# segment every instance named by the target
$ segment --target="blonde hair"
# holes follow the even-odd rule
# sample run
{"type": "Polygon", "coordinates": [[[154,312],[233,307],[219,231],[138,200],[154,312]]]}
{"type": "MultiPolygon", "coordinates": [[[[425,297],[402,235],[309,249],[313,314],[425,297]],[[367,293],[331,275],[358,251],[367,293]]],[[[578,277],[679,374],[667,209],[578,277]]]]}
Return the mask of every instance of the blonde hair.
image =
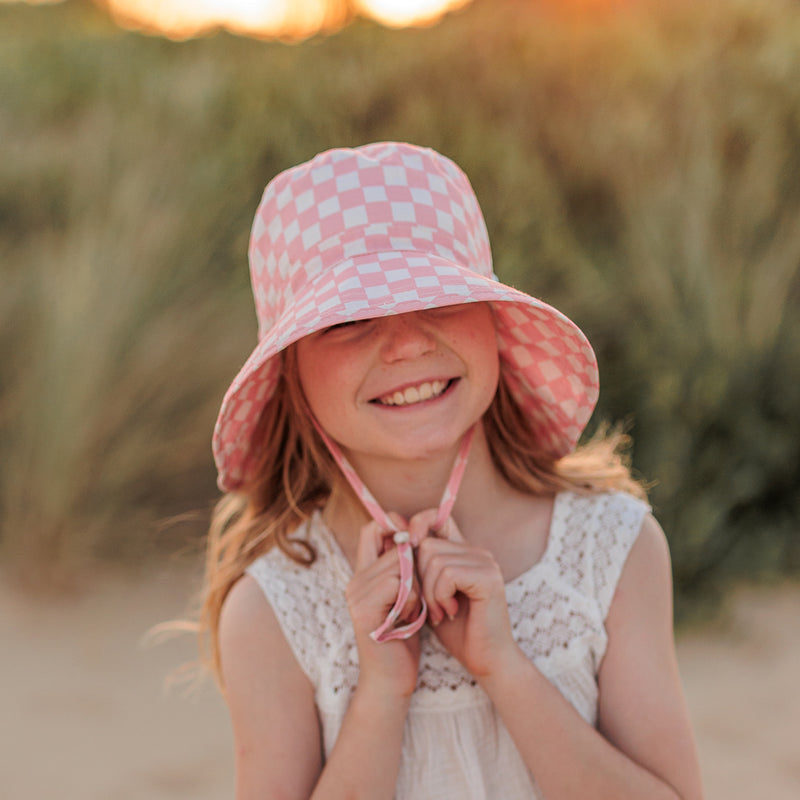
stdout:
{"type": "MultiPolygon", "coordinates": [[[[295,349],[292,345],[282,353],[283,365],[274,396],[264,409],[253,437],[258,459],[253,479],[238,491],[224,495],[213,511],[208,538],[204,591],[198,627],[202,655],[221,686],[222,682],[218,632],[220,616],[225,597],[249,564],[276,545],[296,563],[310,565],[317,556],[309,542],[291,536],[315,509],[323,507],[335,482],[340,480],[338,468],[311,422],[311,415],[300,385],[295,349]]],[[[502,370],[497,390],[483,421],[493,463],[510,485],[531,494],[550,494],[565,490],[583,493],[623,491],[644,499],[645,489],[631,474],[625,452],[630,440],[620,429],[603,429],[587,443],[559,460],[542,453],[528,420],[512,397],[502,370]]]]}

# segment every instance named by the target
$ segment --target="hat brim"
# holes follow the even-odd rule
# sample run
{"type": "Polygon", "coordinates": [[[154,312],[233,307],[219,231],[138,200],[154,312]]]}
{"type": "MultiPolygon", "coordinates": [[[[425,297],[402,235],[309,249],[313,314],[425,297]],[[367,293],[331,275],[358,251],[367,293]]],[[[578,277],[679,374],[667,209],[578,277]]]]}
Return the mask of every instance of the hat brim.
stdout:
{"type": "Polygon", "coordinates": [[[213,449],[221,491],[235,491],[250,478],[255,462],[251,438],[262,411],[274,393],[280,367],[279,353],[298,339],[339,323],[466,303],[489,302],[495,309],[499,352],[511,390],[524,413],[528,415],[544,450],[559,458],[573,449],[593,410],[598,390],[597,365],[591,346],[579,328],[562,313],[542,301],[443,257],[423,253],[394,251],[350,257],[305,284],[300,292],[283,303],[284,311],[260,337],[260,341],[234,379],[224,397],[213,435],[213,449]]]}

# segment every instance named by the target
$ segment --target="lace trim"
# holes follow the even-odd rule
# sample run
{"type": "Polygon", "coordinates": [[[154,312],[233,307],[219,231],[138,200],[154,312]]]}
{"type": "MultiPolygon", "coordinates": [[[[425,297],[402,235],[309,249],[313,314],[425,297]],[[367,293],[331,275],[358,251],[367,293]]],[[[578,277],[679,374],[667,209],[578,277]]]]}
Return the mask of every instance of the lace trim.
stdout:
{"type": "MultiPolygon", "coordinates": [[[[540,562],[506,586],[514,636],[526,654],[557,684],[559,673],[568,682],[590,685],[605,651],[606,638],[603,624],[624,564],[648,506],[624,494],[608,494],[586,497],[564,493],[557,496],[546,551],[540,562]]],[[[352,572],[334,538],[316,512],[303,532],[317,550],[318,558],[309,568],[290,561],[277,548],[259,559],[248,568],[270,602],[297,659],[315,687],[321,708],[346,702],[358,679],[358,657],[343,591],[352,572]]],[[[422,630],[422,650],[415,706],[475,702],[476,683],[459,662],[448,654],[428,627],[422,630]]]]}

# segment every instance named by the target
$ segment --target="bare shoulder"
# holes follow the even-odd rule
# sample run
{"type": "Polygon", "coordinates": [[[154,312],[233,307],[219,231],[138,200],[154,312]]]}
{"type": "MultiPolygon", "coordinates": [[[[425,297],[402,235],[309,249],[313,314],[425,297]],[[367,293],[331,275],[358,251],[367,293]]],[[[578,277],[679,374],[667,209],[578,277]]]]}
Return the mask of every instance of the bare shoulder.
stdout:
{"type": "Polygon", "coordinates": [[[225,700],[230,712],[236,751],[237,797],[246,798],[260,796],[300,797],[312,787],[321,769],[319,728],[312,685],[297,661],[272,608],[255,580],[245,574],[231,589],[222,608],[219,630],[219,639],[225,700]]]}
{"type": "Polygon", "coordinates": [[[671,572],[669,547],[667,539],[661,526],[651,513],[644,516],[639,534],[632,548],[629,560],[634,564],[634,569],[647,569],[671,572]]]}
{"type": "Polygon", "coordinates": [[[601,666],[601,677],[640,660],[643,651],[660,660],[674,658],[672,573],[668,542],[660,525],[650,513],[643,518],[640,530],[623,567],[605,623],[608,639],[607,651],[601,666]]]}
{"type": "Polygon", "coordinates": [[[236,656],[243,649],[256,648],[260,640],[282,637],[280,627],[273,611],[256,581],[246,573],[233,585],[222,606],[219,627],[220,645],[223,655],[236,656]]]}
{"type": "Polygon", "coordinates": [[[622,572],[606,622],[610,634],[631,615],[653,613],[667,623],[671,631],[672,619],[672,575],[670,554],[667,539],[660,525],[650,513],[644,517],[638,536],[632,546],[622,572]]]}
{"type": "Polygon", "coordinates": [[[251,623],[253,615],[259,616],[266,618],[270,616],[268,612],[268,604],[256,581],[249,574],[244,574],[231,588],[223,604],[220,623],[222,628],[234,635],[241,632],[242,628],[251,623]]]}
{"type": "Polygon", "coordinates": [[[284,635],[275,613],[254,578],[246,574],[234,584],[224,602],[221,613],[219,628],[219,643],[221,656],[223,681],[227,696],[235,696],[243,691],[252,698],[252,691],[261,687],[262,692],[281,682],[288,682],[295,690],[302,689],[311,693],[310,682],[297,661],[284,635]]]}

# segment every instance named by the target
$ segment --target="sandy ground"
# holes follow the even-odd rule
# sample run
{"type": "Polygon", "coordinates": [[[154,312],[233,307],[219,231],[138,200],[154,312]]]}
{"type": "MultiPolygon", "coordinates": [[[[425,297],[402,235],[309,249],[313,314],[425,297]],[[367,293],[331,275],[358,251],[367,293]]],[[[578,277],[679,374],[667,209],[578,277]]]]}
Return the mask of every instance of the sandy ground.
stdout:
{"type": "MultiPolygon", "coordinates": [[[[189,699],[177,690],[164,690],[165,675],[195,656],[191,636],[150,647],[142,645],[143,634],[156,623],[182,614],[195,578],[178,571],[134,579],[105,576],[85,594],[55,601],[32,600],[0,584],[0,799],[5,800],[153,800],[191,798],[195,800],[232,797],[233,764],[229,727],[225,710],[211,680],[189,699]]],[[[737,800],[757,796],[773,800],[798,800],[800,793],[800,585],[771,589],[742,589],[733,597],[728,615],[714,626],[682,635],[679,641],[679,660],[698,739],[708,799],[737,800]]]]}

